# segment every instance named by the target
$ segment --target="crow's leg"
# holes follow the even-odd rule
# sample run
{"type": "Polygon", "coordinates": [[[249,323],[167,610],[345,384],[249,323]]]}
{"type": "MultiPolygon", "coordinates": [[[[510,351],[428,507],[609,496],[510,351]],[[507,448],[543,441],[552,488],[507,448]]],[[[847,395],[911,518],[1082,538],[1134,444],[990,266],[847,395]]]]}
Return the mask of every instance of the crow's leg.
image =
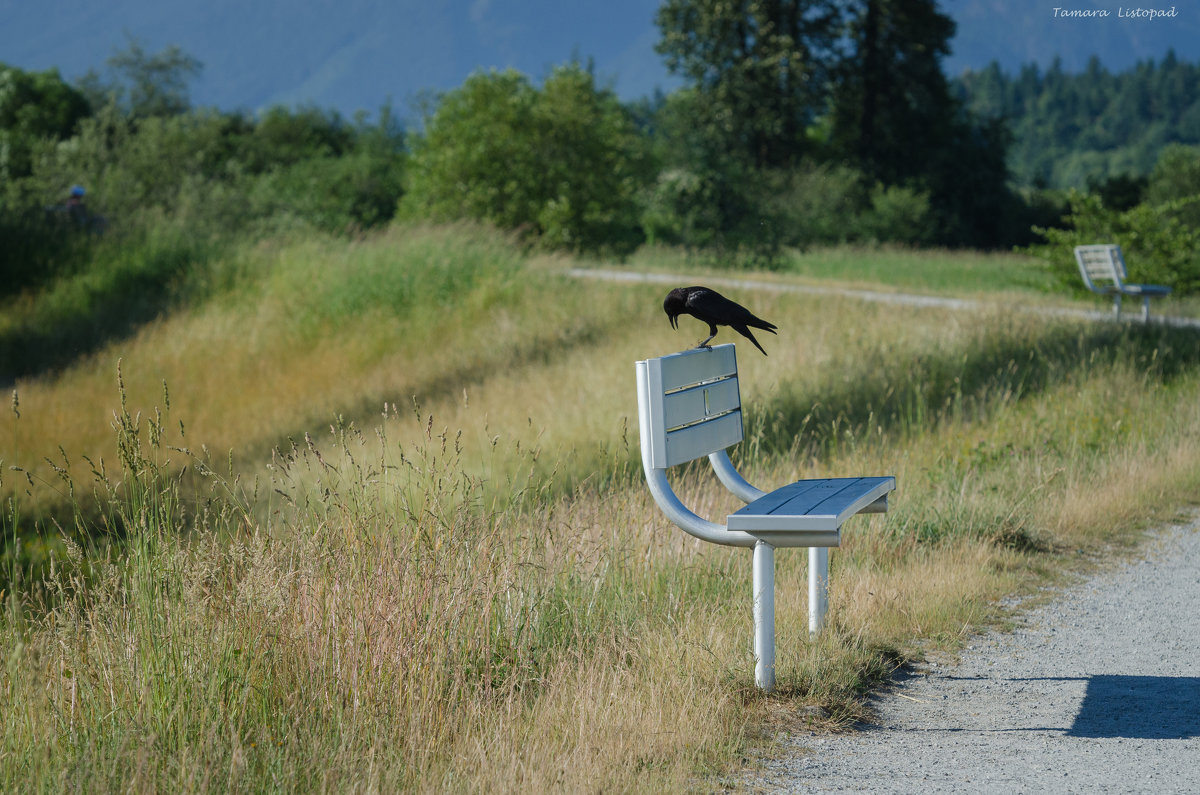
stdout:
{"type": "Polygon", "coordinates": [[[705,348],[707,349],[711,347],[708,343],[716,336],[718,330],[716,326],[710,323],[710,335],[698,344],[696,348],[705,348]]]}

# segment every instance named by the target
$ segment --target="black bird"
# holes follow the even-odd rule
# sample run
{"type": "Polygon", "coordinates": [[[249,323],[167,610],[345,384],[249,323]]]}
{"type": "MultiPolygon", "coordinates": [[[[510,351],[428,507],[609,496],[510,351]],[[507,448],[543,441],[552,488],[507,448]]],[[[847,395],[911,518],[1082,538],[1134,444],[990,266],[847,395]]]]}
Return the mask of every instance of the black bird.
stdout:
{"type": "Polygon", "coordinates": [[[677,328],[677,317],[682,314],[689,314],[709,325],[710,335],[697,346],[707,348],[709,342],[718,333],[717,325],[729,326],[748,339],[766,356],[765,351],[747,327],[752,327],[776,333],[776,326],[757,317],[748,310],[711,289],[701,286],[691,286],[671,290],[664,301],[663,306],[673,328],[677,328]]]}

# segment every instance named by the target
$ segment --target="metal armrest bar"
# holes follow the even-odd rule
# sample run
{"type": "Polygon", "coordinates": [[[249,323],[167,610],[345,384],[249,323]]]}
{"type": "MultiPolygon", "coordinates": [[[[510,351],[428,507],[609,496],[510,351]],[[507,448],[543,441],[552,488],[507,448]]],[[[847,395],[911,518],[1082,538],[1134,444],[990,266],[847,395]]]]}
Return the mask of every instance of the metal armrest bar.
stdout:
{"type": "Polygon", "coordinates": [[[720,481],[733,493],[746,503],[750,503],[768,494],[748,483],[736,470],[724,449],[710,454],[708,457],[713,468],[720,481]]]}
{"type": "Polygon", "coordinates": [[[753,547],[757,539],[745,532],[728,530],[724,525],[717,524],[702,518],[683,505],[671,488],[664,470],[644,467],[647,482],[655,501],[672,522],[691,535],[709,542],[728,546],[753,547]]]}

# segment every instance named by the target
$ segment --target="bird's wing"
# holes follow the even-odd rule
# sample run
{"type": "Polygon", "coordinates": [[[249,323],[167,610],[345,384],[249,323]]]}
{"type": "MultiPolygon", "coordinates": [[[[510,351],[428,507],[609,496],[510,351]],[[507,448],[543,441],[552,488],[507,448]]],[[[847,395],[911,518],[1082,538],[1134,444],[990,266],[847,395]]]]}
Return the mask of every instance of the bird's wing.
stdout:
{"type": "Polygon", "coordinates": [[[776,333],[777,326],[754,315],[750,310],[710,289],[702,287],[693,287],[688,294],[687,305],[694,316],[701,317],[723,325],[733,325],[739,323],[776,333]]]}
{"type": "Polygon", "coordinates": [[[689,290],[687,298],[687,305],[694,315],[702,316],[720,324],[727,325],[734,323],[745,323],[756,318],[745,308],[729,299],[710,289],[697,287],[689,290]]]}

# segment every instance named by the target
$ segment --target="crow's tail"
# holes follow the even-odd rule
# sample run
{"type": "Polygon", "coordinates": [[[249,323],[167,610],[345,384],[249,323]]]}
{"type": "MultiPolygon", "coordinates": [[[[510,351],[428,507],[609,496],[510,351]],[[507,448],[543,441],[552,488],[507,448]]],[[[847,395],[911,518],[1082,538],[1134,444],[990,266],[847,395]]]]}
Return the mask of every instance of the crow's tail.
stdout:
{"type": "Polygon", "coordinates": [[[776,333],[777,326],[769,322],[755,316],[753,316],[746,321],[747,325],[760,329],[765,330],[771,333],[776,333]]]}
{"type": "Polygon", "coordinates": [[[734,329],[747,338],[754,344],[756,348],[766,356],[766,352],[746,326],[741,324],[732,326],[734,329]]]}

